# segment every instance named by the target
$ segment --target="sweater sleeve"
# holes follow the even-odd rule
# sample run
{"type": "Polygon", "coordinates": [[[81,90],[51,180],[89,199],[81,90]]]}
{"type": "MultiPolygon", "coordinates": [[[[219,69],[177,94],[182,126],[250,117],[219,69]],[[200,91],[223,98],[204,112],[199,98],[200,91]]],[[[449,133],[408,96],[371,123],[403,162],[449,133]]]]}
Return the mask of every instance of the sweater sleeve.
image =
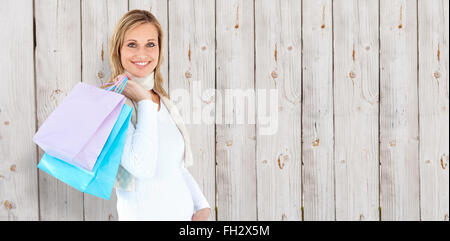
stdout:
{"type": "Polygon", "coordinates": [[[184,166],[184,163],[182,167],[180,167],[187,185],[189,188],[193,199],[195,212],[196,211],[197,211],[204,208],[210,208],[210,206],[207,200],[203,194],[199,186],[195,180],[189,172],[184,166]]]}
{"type": "Polygon", "coordinates": [[[134,176],[138,178],[149,178],[153,177],[155,173],[158,153],[158,138],[157,117],[158,105],[151,100],[146,100],[138,101],[136,129],[131,123],[127,131],[127,136],[121,161],[121,165],[134,176]]]}

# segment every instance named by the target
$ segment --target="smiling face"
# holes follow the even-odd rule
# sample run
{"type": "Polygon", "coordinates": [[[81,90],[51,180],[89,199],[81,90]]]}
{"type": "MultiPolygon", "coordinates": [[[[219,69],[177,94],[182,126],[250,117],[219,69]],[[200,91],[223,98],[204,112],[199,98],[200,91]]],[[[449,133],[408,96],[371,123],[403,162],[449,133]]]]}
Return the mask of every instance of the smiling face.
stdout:
{"type": "Polygon", "coordinates": [[[130,29],[125,33],[123,45],[122,45],[120,50],[121,56],[121,62],[124,69],[136,77],[144,77],[153,72],[158,63],[159,55],[158,30],[152,23],[144,23],[130,29]]]}

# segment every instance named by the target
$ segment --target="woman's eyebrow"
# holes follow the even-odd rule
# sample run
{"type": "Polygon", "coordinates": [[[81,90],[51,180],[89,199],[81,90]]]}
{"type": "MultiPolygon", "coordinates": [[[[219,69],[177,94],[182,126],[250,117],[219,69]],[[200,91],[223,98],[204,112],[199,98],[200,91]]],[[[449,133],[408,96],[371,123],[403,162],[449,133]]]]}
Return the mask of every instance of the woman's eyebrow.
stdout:
{"type": "MultiPolygon", "coordinates": [[[[138,42],[138,41],[133,39],[130,39],[126,41],[133,41],[138,42]]],[[[149,39],[146,41],[154,41],[157,39],[149,39]]]]}

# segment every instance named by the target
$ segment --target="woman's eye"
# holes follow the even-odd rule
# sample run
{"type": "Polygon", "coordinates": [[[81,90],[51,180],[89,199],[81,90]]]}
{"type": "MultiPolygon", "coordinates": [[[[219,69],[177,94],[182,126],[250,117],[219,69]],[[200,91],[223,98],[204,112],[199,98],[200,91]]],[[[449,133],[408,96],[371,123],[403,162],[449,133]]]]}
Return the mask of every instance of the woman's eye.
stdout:
{"type": "MultiPolygon", "coordinates": [[[[153,43],[148,43],[147,45],[148,47],[152,47],[157,46],[153,43]]],[[[131,47],[135,47],[135,43],[130,43],[126,46],[131,47]]]]}

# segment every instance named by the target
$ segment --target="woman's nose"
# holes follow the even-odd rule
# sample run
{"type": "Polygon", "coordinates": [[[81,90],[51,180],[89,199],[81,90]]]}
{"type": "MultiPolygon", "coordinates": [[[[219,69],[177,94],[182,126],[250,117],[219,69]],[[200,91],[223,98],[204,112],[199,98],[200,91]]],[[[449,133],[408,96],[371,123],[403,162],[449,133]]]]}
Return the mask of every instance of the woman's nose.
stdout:
{"type": "Polygon", "coordinates": [[[140,60],[144,60],[148,59],[148,56],[144,55],[140,55],[136,56],[136,59],[140,60]]]}

